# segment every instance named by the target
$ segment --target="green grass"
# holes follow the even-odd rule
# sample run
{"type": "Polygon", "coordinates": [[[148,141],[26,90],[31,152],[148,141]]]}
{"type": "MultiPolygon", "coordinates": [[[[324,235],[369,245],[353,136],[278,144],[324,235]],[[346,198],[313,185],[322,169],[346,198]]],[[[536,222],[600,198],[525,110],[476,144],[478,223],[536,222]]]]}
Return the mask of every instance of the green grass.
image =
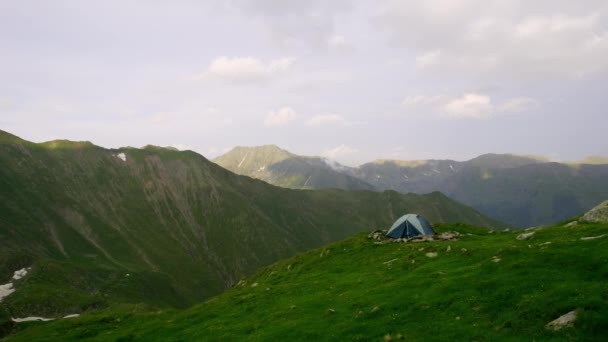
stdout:
{"type": "Polygon", "coordinates": [[[581,237],[608,234],[608,225],[579,224],[575,229],[559,226],[537,230],[529,240],[519,241],[515,237],[522,232],[494,232],[461,224],[437,226],[438,231],[456,230],[462,233],[460,240],[376,245],[362,233],[343,241],[304,253],[263,268],[223,294],[188,310],[160,310],[137,306],[113,307],[74,319],[27,325],[9,339],[17,341],[46,340],[140,340],[145,341],[215,340],[381,340],[387,336],[413,341],[447,340],[506,341],[537,340],[605,340],[608,336],[608,237],[585,241],[581,237]],[[578,310],[579,316],[574,327],[555,332],[543,328],[547,323],[571,310],[578,310]],[[426,257],[429,252],[439,253],[435,258],[426,257]]]}

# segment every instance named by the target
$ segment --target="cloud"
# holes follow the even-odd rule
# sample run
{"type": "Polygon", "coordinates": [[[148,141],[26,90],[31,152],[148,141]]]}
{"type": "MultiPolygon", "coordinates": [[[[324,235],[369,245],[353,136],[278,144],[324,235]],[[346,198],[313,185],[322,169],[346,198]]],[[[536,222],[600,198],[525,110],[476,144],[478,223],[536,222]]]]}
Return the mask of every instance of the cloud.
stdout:
{"type": "Polygon", "coordinates": [[[327,38],[327,45],[330,50],[340,51],[343,52],[349,52],[354,50],[354,46],[346,40],[344,36],[335,34],[331,35],[327,38]]]}
{"type": "Polygon", "coordinates": [[[421,53],[416,56],[416,66],[420,68],[427,68],[432,67],[437,64],[441,62],[441,51],[439,50],[431,50],[433,51],[428,51],[421,53]]]}
{"type": "Polygon", "coordinates": [[[264,121],[264,125],[268,127],[281,126],[285,126],[296,118],[297,114],[292,108],[288,107],[283,107],[277,110],[269,112],[266,117],[264,121]]]}
{"type": "Polygon", "coordinates": [[[471,93],[452,100],[442,106],[443,112],[450,118],[482,118],[487,117],[493,108],[490,97],[478,94],[471,93]]]}
{"type": "Polygon", "coordinates": [[[409,96],[402,102],[402,106],[410,108],[412,107],[423,106],[435,105],[444,101],[445,97],[446,96],[440,95],[429,96],[423,95],[417,95],[413,96],[409,96]]]}
{"type": "Polygon", "coordinates": [[[499,110],[505,112],[509,112],[518,113],[523,112],[537,108],[540,106],[540,102],[534,99],[526,97],[519,97],[510,99],[499,106],[499,110]]]}
{"type": "Polygon", "coordinates": [[[350,123],[340,115],[336,114],[326,114],[324,115],[316,115],[310,118],[306,123],[306,125],[312,126],[335,125],[344,125],[350,123]]]}
{"type": "Polygon", "coordinates": [[[340,161],[345,160],[349,160],[360,151],[347,145],[343,144],[336,147],[327,149],[322,152],[322,156],[334,160],[338,160],[340,161]]]}
{"type": "Polygon", "coordinates": [[[243,12],[247,18],[254,20],[265,31],[272,42],[281,47],[311,47],[319,49],[333,48],[329,42],[335,36],[334,31],[336,24],[336,18],[340,15],[351,11],[355,6],[351,0],[335,0],[329,1],[319,0],[297,1],[257,0],[231,0],[233,8],[243,12]]]}
{"type": "Polygon", "coordinates": [[[403,109],[421,112],[430,112],[438,117],[454,119],[486,119],[491,117],[500,113],[520,113],[529,111],[534,109],[540,107],[540,102],[532,98],[526,97],[516,97],[507,99],[496,105],[489,95],[478,93],[467,93],[460,96],[434,95],[417,95],[407,97],[402,103],[403,109]]]}
{"type": "Polygon", "coordinates": [[[286,73],[291,70],[295,61],[295,58],[282,58],[272,60],[265,64],[256,58],[250,57],[233,57],[233,58],[222,56],[212,61],[205,72],[203,73],[202,78],[207,79],[216,79],[238,83],[243,83],[265,81],[282,74],[286,73]]]}
{"type": "Polygon", "coordinates": [[[191,145],[176,143],[178,144],[172,144],[168,146],[175,148],[180,151],[193,150],[193,148],[191,145]]]}
{"type": "Polygon", "coordinates": [[[554,77],[563,78],[578,78],[608,71],[608,9],[603,2],[594,0],[578,2],[564,0],[527,2],[494,0],[433,0],[416,2],[410,1],[384,0],[373,20],[376,26],[388,32],[394,45],[404,47],[415,53],[416,66],[422,70],[451,71],[466,72],[472,75],[493,77],[497,74],[521,79],[554,77]]]}

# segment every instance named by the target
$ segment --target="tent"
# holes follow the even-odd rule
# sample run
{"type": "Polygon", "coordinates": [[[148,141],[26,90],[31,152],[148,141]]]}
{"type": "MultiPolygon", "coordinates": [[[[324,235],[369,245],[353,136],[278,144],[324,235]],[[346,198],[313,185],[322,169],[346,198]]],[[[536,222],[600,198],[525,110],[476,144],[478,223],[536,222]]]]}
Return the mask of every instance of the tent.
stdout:
{"type": "Polygon", "coordinates": [[[397,220],[388,231],[387,235],[385,236],[397,239],[402,238],[411,238],[420,235],[436,235],[430,223],[423,217],[419,215],[415,214],[406,214],[397,220]]]}

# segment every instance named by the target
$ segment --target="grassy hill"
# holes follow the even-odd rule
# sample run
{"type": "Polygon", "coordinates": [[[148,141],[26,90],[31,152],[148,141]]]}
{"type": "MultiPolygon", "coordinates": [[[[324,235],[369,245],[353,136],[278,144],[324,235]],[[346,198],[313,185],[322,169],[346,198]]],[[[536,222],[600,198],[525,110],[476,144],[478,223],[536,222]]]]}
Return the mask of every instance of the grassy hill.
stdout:
{"type": "Polygon", "coordinates": [[[262,180],[271,184],[287,188],[298,189],[317,189],[334,188],[348,190],[371,190],[375,188],[370,184],[344,172],[348,167],[339,164],[320,157],[309,157],[296,155],[272,145],[253,147],[237,147],[225,154],[213,160],[217,164],[235,173],[262,180]]]}
{"type": "Polygon", "coordinates": [[[35,145],[0,130],[0,285],[8,282],[15,270],[31,266],[30,275],[15,283],[16,291],[0,303],[0,318],[6,313],[15,317],[36,316],[55,317],[103,308],[116,303],[144,303],[157,307],[187,307],[220,293],[260,267],[302,251],[342,239],[357,232],[388,226],[404,212],[419,212],[435,222],[461,222],[499,227],[505,226],[438,193],[421,196],[388,191],[383,193],[365,191],[351,192],[336,190],[311,191],[282,189],[252,178],[235,175],[193,152],[182,152],[151,146],[142,149],[126,148],[110,151],[87,142],[55,141],[35,145]]]}
{"type": "Polygon", "coordinates": [[[87,339],[102,341],[125,340],[166,341],[189,340],[287,340],[291,341],[332,340],[438,341],[459,340],[493,341],[498,340],[518,341],[607,340],[608,330],[608,224],[578,224],[574,227],[562,225],[526,232],[534,234],[523,241],[516,238],[522,232],[497,232],[460,224],[437,226],[438,231],[458,231],[461,235],[459,241],[441,241],[379,244],[362,233],[348,239],[280,261],[239,282],[234,288],[202,304],[186,310],[159,310],[136,306],[122,306],[72,319],[20,325],[22,331],[8,339],[12,341],[78,340],[87,339]],[[576,311],[578,317],[573,326],[556,331],[545,329],[546,324],[571,311],[576,311]]]}

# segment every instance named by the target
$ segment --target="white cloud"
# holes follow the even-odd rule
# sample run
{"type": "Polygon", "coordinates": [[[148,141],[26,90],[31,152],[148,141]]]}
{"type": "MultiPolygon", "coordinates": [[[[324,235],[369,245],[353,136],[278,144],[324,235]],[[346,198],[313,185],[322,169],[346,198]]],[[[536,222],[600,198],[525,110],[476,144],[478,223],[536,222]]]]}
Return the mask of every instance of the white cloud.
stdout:
{"type": "Polygon", "coordinates": [[[454,119],[486,119],[501,113],[522,113],[540,107],[540,102],[532,98],[526,97],[516,97],[507,99],[496,105],[489,95],[477,93],[469,93],[459,96],[435,95],[419,95],[407,97],[401,104],[407,110],[415,110],[418,112],[430,112],[438,117],[454,119]]]}
{"type": "Polygon", "coordinates": [[[282,126],[286,125],[295,119],[297,115],[293,109],[289,107],[283,107],[277,110],[269,112],[266,117],[264,121],[264,125],[268,127],[278,126],[282,126]]]}
{"type": "Polygon", "coordinates": [[[449,118],[484,118],[490,113],[493,108],[490,97],[483,95],[471,93],[458,98],[451,100],[441,107],[443,111],[449,118]]]}
{"type": "Polygon", "coordinates": [[[295,61],[295,58],[283,58],[271,60],[266,65],[256,58],[250,57],[236,57],[232,58],[223,56],[212,61],[202,77],[206,79],[218,79],[233,82],[253,82],[264,81],[290,71],[295,61]]]}
{"type": "Polygon", "coordinates": [[[308,120],[306,124],[310,126],[336,125],[344,125],[350,123],[340,115],[336,114],[326,114],[324,115],[316,115],[312,117],[308,120]]]}
{"type": "Polygon", "coordinates": [[[498,74],[520,79],[554,77],[577,78],[608,71],[608,8],[603,1],[593,0],[576,2],[564,0],[526,2],[495,0],[431,0],[418,2],[394,0],[384,0],[373,22],[390,33],[393,42],[415,52],[417,68],[441,71],[449,70],[466,72],[470,75],[494,77],[498,74]]]}
{"type": "Polygon", "coordinates": [[[268,73],[273,74],[288,72],[291,68],[295,62],[295,58],[280,58],[282,59],[277,59],[270,61],[267,70],[268,73]]]}
{"type": "Polygon", "coordinates": [[[534,109],[539,107],[540,105],[539,101],[531,98],[525,97],[519,97],[513,98],[508,100],[499,106],[498,108],[500,111],[517,113],[526,111],[534,109]]]}
{"type": "Polygon", "coordinates": [[[416,66],[420,68],[427,68],[432,67],[440,63],[441,59],[441,51],[439,50],[434,50],[430,51],[427,51],[417,55],[416,58],[416,66]]]}
{"type": "Polygon", "coordinates": [[[335,34],[328,37],[327,41],[327,45],[329,49],[333,50],[346,52],[354,50],[354,46],[346,40],[344,36],[335,34]]]}
{"type": "Polygon", "coordinates": [[[162,124],[165,122],[168,115],[168,113],[156,113],[152,115],[149,120],[152,124],[162,124]]]}
{"type": "Polygon", "coordinates": [[[353,157],[355,155],[359,152],[358,150],[345,144],[342,144],[336,147],[327,149],[322,152],[322,156],[332,160],[337,160],[349,164],[353,157]]]}
{"type": "Polygon", "coordinates": [[[178,149],[177,150],[183,151],[188,150],[193,150],[193,147],[190,145],[183,144],[177,143],[176,144],[172,144],[168,146],[178,149]]]}
{"type": "Polygon", "coordinates": [[[423,106],[436,105],[444,101],[445,97],[446,96],[440,95],[429,96],[423,95],[417,95],[413,96],[409,96],[402,102],[402,106],[409,108],[423,106]]]}

